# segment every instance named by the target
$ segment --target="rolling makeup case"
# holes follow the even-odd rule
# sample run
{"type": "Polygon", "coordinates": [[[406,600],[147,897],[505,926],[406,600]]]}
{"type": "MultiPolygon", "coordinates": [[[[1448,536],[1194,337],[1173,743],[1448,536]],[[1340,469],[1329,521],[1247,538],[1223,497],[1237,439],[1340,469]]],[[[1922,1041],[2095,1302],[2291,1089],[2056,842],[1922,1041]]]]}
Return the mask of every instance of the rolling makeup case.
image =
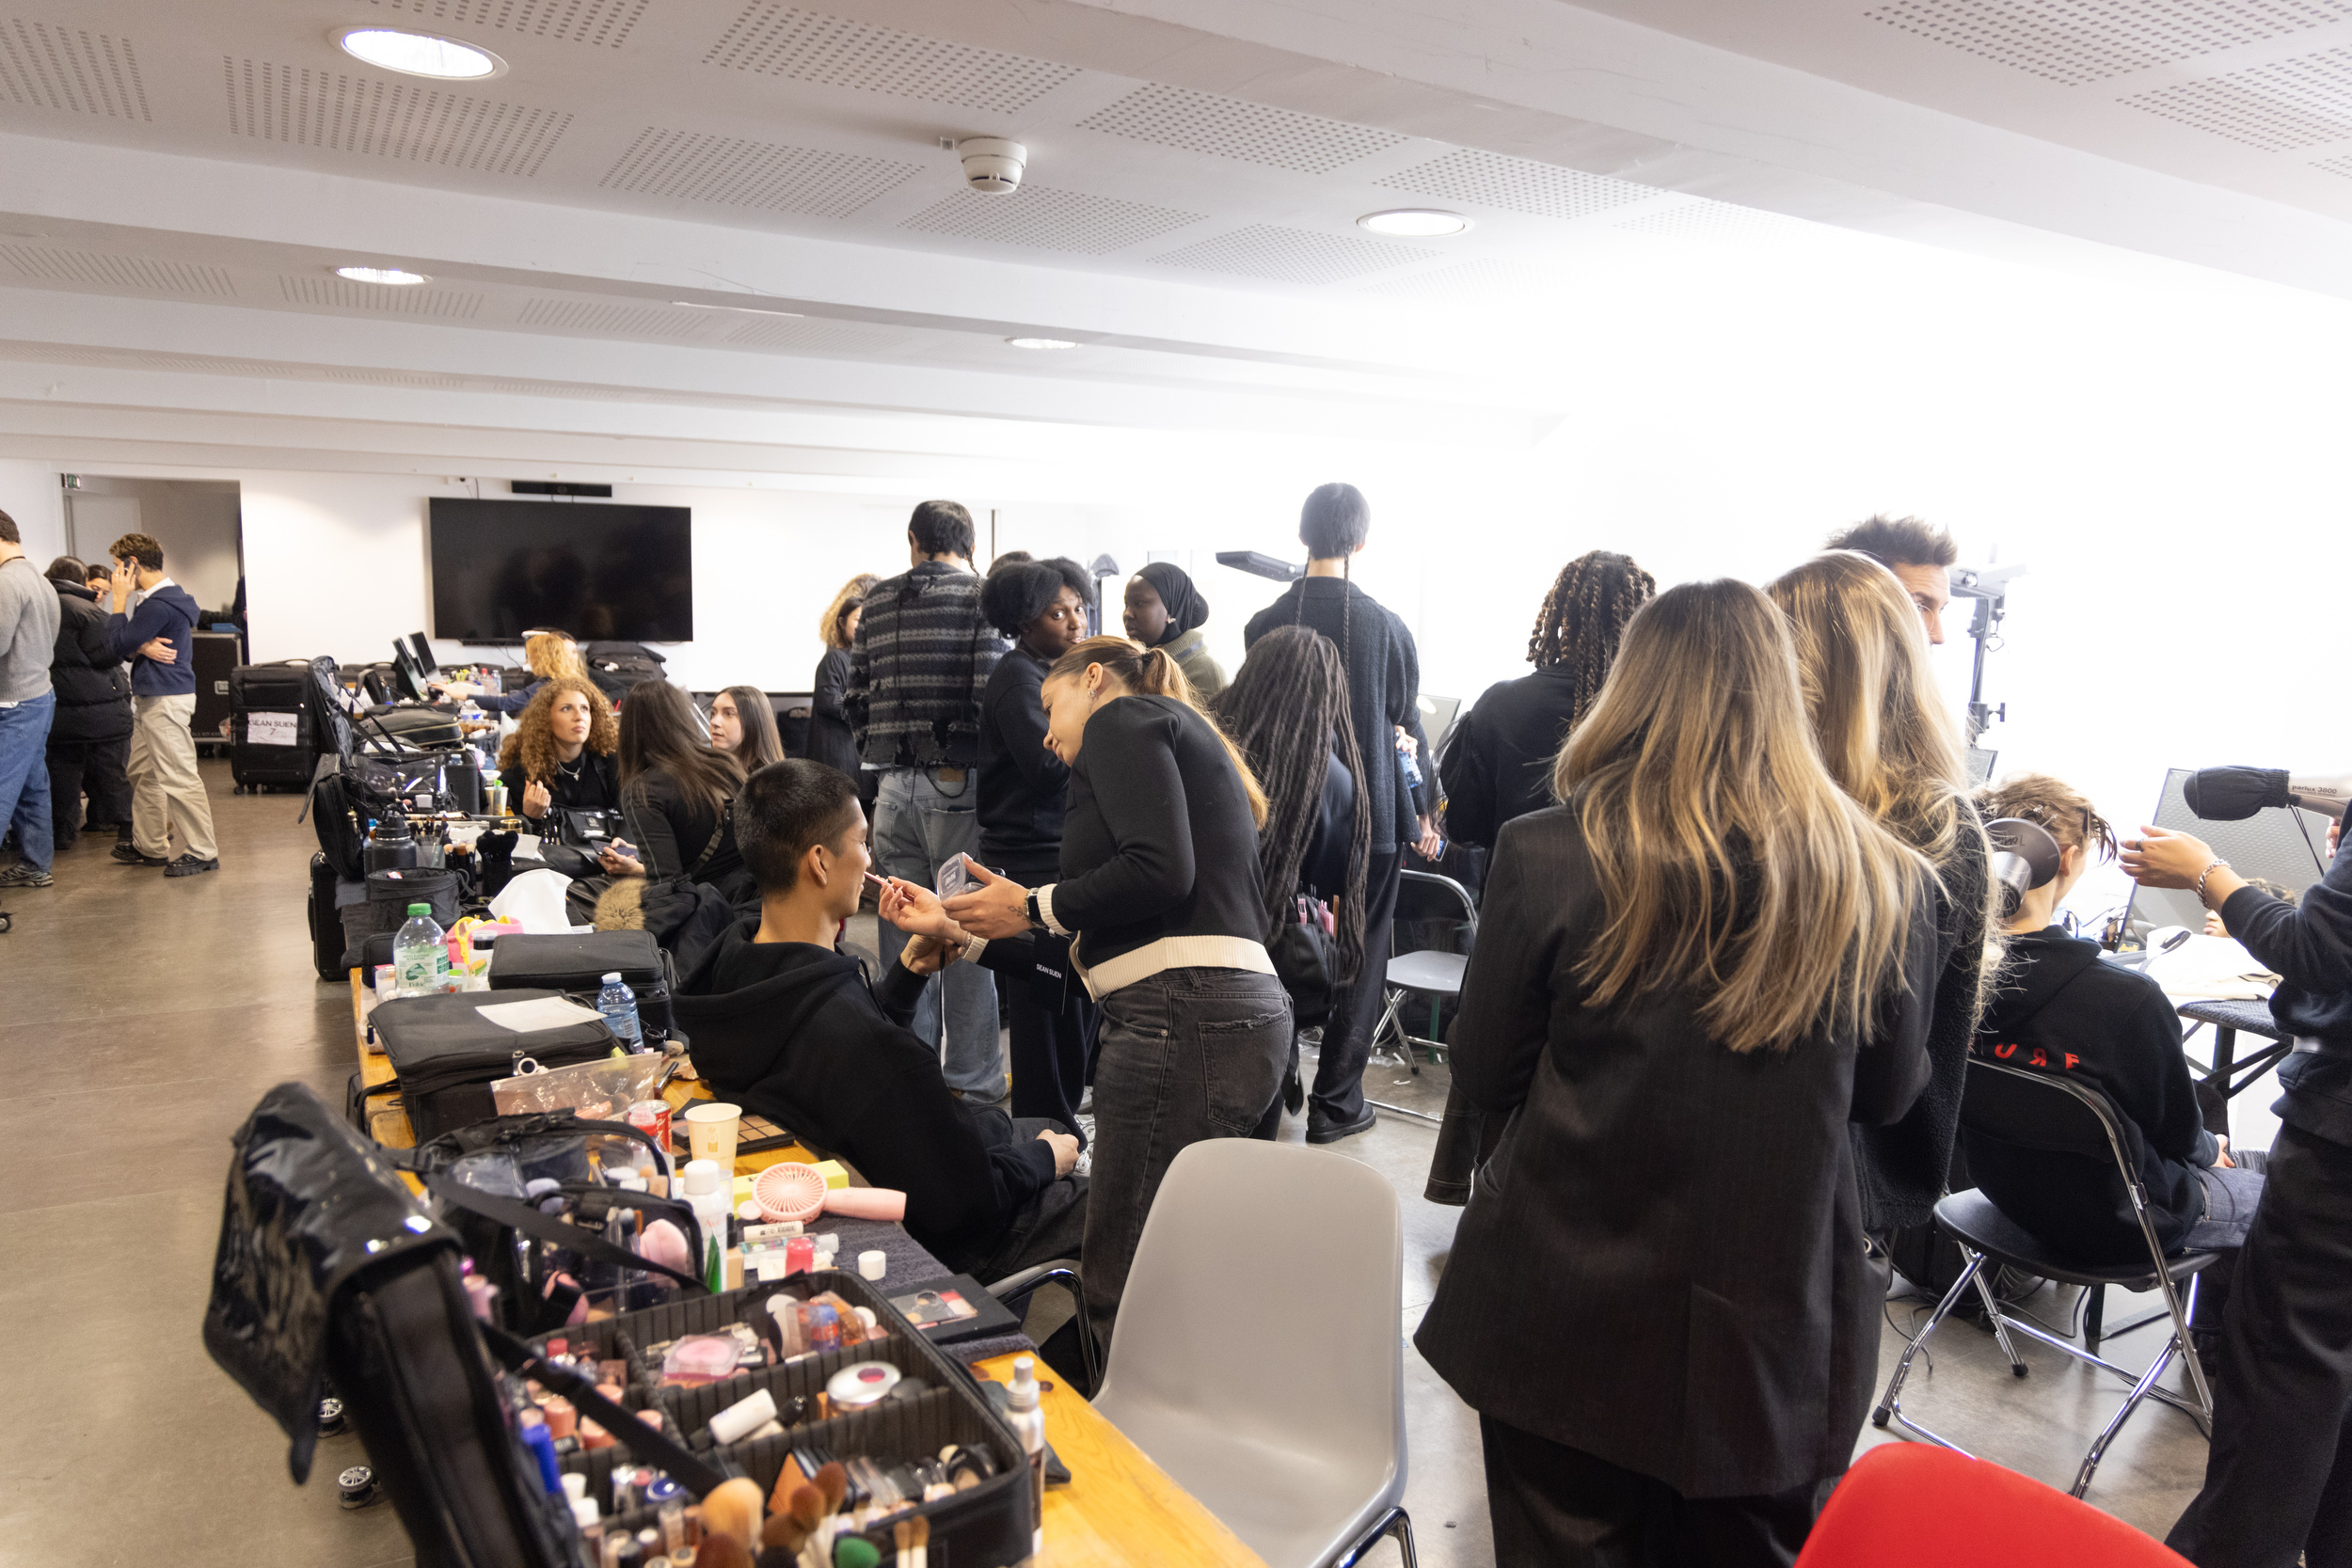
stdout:
{"type": "Polygon", "coordinates": [[[230,673],[231,774],[238,791],[256,791],[268,785],[307,789],[315,770],[318,752],[306,696],[311,669],[307,659],[237,667],[230,673]]]}
{"type": "Polygon", "coordinates": [[[316,972],[322,980],[343,980],[350,966],[344,962],[349,942],[342,918],[343,907],[366,900],[366,883],[343,878],[323,851],[311,856],[308,913],[316,972]]]}
{"type": "Polygon", "coordinates": [[[626,929],[565,934],[511,934],[500,939],[493,950],[487,978],[493,992],[520,988],[591,993],[600,990],[603,974],[617,971],[635,994],[641,1025],[647,1044],[667,1040],[673,1028],[671,999],[675,985],[671,960],[649,930],[626,929]]]}
{"type": "Polygon", "coordinates": [[[516,1063],[527,1055],[549,1069],[609,1056],[618,1043],[601,1018],[548,1029],[518,1033],[479,1016],[486,1006],[560,997],[554,990],[507,990],[502,992],[463,991],[397,998],[380,1003],[371,1017],[376,1038],[395,1071],[393,1081],[366,1089],[366,1096],[399,1093],[419,1143],[497,1115],[491,1083],[516,1075],[516,1063]]]}

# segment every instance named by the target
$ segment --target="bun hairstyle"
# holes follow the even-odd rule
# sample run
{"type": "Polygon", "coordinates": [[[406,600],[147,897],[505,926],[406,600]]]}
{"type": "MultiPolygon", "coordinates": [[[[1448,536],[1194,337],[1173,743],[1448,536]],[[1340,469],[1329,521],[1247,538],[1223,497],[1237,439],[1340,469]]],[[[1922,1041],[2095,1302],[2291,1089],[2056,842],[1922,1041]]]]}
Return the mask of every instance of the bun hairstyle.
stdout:
{"type": "Polygon", "coordinates": [[[1045,674],[1045,682],[1080,678],[1093,666],[1101,665],[1106,676],[1129,692],[1177,699],[1200,715],[1223,745],[1247,792],[1255,823],[1263,829],[1268,818],[1268,800],[1245,754],[1208,711],[1175,660],[1162,648],[1146,649],[1127,638],[1104,634],[1083,640],[1054,664],[1045,674]]]}

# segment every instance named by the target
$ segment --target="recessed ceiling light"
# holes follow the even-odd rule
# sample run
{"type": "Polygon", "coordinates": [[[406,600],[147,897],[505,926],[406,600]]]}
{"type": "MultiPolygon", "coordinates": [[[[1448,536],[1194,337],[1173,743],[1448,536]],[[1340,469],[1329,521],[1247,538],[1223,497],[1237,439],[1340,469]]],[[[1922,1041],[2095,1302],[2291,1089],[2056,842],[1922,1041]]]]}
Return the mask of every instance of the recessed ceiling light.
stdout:
{"type": "Polygon", "coordinates": [[[673,306],[689,309],[721,310],[801,319],[805,313],[755,307],[680,300],[670,301],[673,306]]]}
{"type": "Polygon", "coordinates": [[[1043,337],[1013,337],[1005,340],[1009,345],[1028,350],[1068,350],[1079,346],[1075,341],[1043,337]]]}
{"type": "Polygon", "coordinates": [[[1357,220],[1359,226],[1377,234],[1403,237],[1440,237],[1460,233],[1470,226],[1468,219],[1456,214],[1435,210],[1406,209],[1380,212],[1363,215],[1357,220]]]}
{"type": "Polygon", "coordinates": [[[404,286],[421,285],[430,280],[428,276],[402,269],[361,266],[345,266],[335,269],[337,276],[350,280],[372,284],[404,286]]]}
{"type": "Polygon", "coordinates": [[[502,75],[507,69],[504,60],[482,48],[436,35],[375,26],[341,28],[331,36],[342,50],[364,62],[395,72],[443,79],[482,80],[502,75]]]}

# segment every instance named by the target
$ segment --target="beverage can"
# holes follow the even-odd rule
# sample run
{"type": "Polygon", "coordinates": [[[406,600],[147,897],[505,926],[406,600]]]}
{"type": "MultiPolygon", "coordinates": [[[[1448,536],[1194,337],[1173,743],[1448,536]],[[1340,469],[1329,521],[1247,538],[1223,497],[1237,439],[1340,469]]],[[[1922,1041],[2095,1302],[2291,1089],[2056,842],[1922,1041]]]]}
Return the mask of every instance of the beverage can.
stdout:
{"type": "Polygon", "coordinates": [[[670,1128],[672,1109],[665,1101],[657,1099],[633,1102],[626,1109],[625,1117],[627,1123],[649,1134],[664,1153],[673,1152],[670,1128]]]}

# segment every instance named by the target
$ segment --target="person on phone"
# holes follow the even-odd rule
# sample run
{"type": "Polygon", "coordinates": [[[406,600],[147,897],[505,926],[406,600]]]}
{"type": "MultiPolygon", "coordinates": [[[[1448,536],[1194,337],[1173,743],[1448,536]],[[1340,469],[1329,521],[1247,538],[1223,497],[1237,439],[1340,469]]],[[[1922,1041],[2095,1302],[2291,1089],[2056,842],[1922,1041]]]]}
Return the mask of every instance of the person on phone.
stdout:
{"type": "Polygon", "coordinates": [[[1279,1087],[1293,1012],[1263,945],[1266,919],[1257,844],[1266,801],[1239,750],[1196,705],[1181,670],[1163,649],[1145,650],[1123,637],[1085,639],[1051,667],[1040,691],[1048,724],[1043,742],[1073,773],[1056,880],[1032,889],[975,865],[983,886],[946,901],[945,911],[961,932],[994,942],[1019,940],[1037,927],[1074,940],[1071,959],[1103,1014],[1094,1090],[1094,1190],[1088,1219],[1087,1306],[1098,1338],[1107,1344],[1144,1220],[1169,1163],[1184,1147],[1208,1137],[1250,1135],[1279,1087]]]}
{"type": "Polygon", "coordinates": [[[218,869],[210,803],[198,769],[192,724],[196,705],[193,636],[198,611],[194,598],[163,572],[164,551],[152,537],[134,532],[116,540],[108,551],[117,563],[110,584],[111,611],[106,625],[114,657],[133,660],[134,725],[128,768],[133,786],[133,841],[115,846],[114,858],[127,864],[163,867],[168,877],[186,877],[218,869]],[[175,831],[183,850],[175,859],[168,845],[175,831]]]}
{"type": "Polygon", "coordinates": [[[614,757],[619,736],[612,710],[599,689],[583,677],[555,676],[544,682],[501,746],[499,761],[510,805],[542,834],[560,834],[564,824],[558,813],[566,809],[607,811],[620,807],[620,786],[614,757]]]}
{"type": "Polygon", "coordinates": [[[712,749],[733,755],[746,774],[785,757],[773,707],[763,691],[752,686],[733,686],[721,690],[713,699],[709,714],[709,738],[712,749]]]}
{"type": "Polygon", "coordinates": [[[2167,1545],[2203,1568],[2335,1568],[2352,1561],[2352,858],[2335,852],[2326,876],[2293,907],[2253,887],[2193,835],[2147,826],[2122,847],[2121,863],[2142,886],[2191,890],[2250,954],[2281,977],[2269,1007],[2295,1050],[2279,1068],[2280,1128],[2269,1152],[2264,1192],[2237,1261],[2222,1327],[2210,1454],[2203,1487],[2168,1536],[2167,1545]]]}
{"type": "Polygon", "coordinates": [[[686,692],[665,681],[652,679],[631,688],[617,718],[617,755],[628,847],[607,844],[598,858],[609,875],[686,879],[716,887],[731,900],[748,897],[754,891],[734,832],[734,802],[745,774],[733,755],[706,744],[686,692]]]}
{"type": "Polygon", "coordinates": [[[916,998],[947,953],[930,937],[911,936],[876,982],[836,942],[870,874],[866,823],[852,783],[834,768],[790,758],[758,770],[741,786],[736,817],[743,855],[758,891],[759,908],[724,932],[682,979],[674,1005],[679,1026],[692,1037],[696,1068],[716,1092],[842,1158],[872,1184],[907,1193],[906,1229],[948,1270],[992,1280],[1036,1262],[1081,1255],[1089,1203],[1088,1178],[1074,1174],[1080,1146],[1069,1126],[1009,1117],[999,1109],[950,1092],[933,1048],[907,1028],[916,998]]]}
{"type": "Polygon", "coordinates": [[[1723,579],[1671,588],[1633,617],[1601,698],[1568,737],[1553,780],[1561,803],[1504,826],[1451,1039],[1454,1083],[1504,1131],[1483,1166],[1415,1346],[1479,1417],[1497,1561],[1509,1564],[1783,1566],[1795,1560],[1829,1481],[1848,1468],[1874,1389],[1885,1285],[1866,1258],[1848,1122],[1897,1120],[1929,1079],[1925,1039],[1937,956],[1929,865],[1840,789],[1818,760],[1786,622],[1761,592],[1723,579]]]}
{"type": "MultiPolygon", "coordinates": [[[[872,822],[877,857],[889,875],[931,886],[945,863],[973,847],[977,840],[979,715],[989,678],[1008,645],[984,614],[971,558],[977,535],[968,510],[950,500],[926,500],[914,508],[906,533],[911,570],[878,584],[866,595],[850,657],[849,685],[843,698],[864,765],[879,771],[872,822]]],[[[970,965],[952,967],[926,990],[912,1027],[941,1044],[948,1084],[962,1093],[992,1101],[1006,1098],[1008,1079],[993,976],[970,965]]],[[[886,923],[880,932],[884,959],[894,958],[904,936],[886,923]]]]}

